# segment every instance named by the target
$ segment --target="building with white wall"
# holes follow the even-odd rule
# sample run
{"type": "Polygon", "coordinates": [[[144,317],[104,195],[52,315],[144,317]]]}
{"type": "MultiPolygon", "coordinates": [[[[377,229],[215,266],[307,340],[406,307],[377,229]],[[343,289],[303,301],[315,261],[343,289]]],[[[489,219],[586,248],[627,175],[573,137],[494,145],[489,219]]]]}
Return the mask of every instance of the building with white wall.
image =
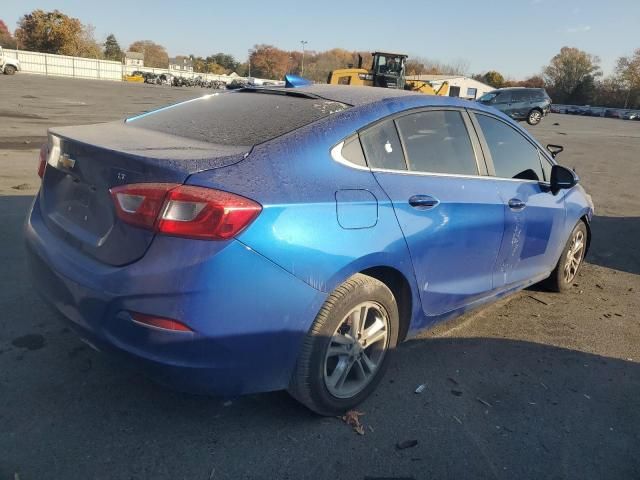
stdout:
{"type": "Polygon", "coordinates": [[[125,53],[124,64],[127,66],[140,67],[144,67],[144,54],[137,52],[131,52],[129,51],[125,53]]]}
{"type": "Polygon", "coordinates": [[[193,63],[190,57],[182,56],[177,56],[173,58],[169,58],[169,70],[173,73],[177,73],[192,72],[194,71],[193,67],[193,63]]]}
{"type": "Polygon", "coordinates": [[[471,78],[459,75],[439,75],[423,74],[421,75],[413,75],[405,77],[409,80],[420,80],[429,82],[433,87],[437,91],[445,81],[449,83],[449,96],[462,98],[472,100],[479,98],[486,93],[495,89],[495,88],[478,81],[471,78]]]}

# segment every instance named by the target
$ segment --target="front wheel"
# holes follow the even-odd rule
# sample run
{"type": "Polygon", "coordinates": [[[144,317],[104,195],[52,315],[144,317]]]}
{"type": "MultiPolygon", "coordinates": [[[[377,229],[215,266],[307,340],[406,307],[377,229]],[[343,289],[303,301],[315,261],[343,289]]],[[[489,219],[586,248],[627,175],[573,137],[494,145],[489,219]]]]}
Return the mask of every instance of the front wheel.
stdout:
{"type": "Polygon", "coordinates": [[[356,274],[335,290],[324,303],[305,339],[289,388],[291,395],[316,413],[329,416],[339,415],[359,404],[372,393],[382,378],[388,362],[389,353],[397,344],[399,325],[398,308],[393,294],[385,284],[371,277],[361,274],[356,274]]]}
{"type": "Polygon", "coordinates": [[[14,66],[10,65],[6,65],[4,69],[4,73],[8,75],[12,75],[15,74],[16,70],[16,69],[14,66]]]}
{"type": "Polygon", "coordinates": [[[558,262],[554,270],[550,276],[545,282],[547,287],[552,290],[558,292],[565,292],[570,288],[582,265],[586,251],[588,236],[587,228],[584,222],[580,221],[574,228],[558,262]]]}
{"type": "Polygon", "coordinates": [[[536,125],[541,122],[542,117],[542,113],[540,110],[534,109],[529,112],[529,113],[527,117],[527,122],[531,125],[536,125]]]}

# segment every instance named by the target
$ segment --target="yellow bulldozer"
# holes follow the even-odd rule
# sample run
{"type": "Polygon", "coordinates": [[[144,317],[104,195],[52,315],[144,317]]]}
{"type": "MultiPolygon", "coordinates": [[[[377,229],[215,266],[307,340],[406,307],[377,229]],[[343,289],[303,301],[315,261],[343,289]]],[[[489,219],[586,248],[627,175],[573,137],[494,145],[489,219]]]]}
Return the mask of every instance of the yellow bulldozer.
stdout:
{"type": "Polygon", "coordinates": [[[327,83],[334,84],[368,86],[402,89],[432,95],[448,96],[449,92],[449,83],[445,81],[437,90],[429,82],[421,80],[406,80],[405,70],[407,55],[387,52],[372,52],[373,60],[371,70],[362,67],[363,58],[359,56],[358,68],[350,68],[335,70],[330,72],[327,83]]]}

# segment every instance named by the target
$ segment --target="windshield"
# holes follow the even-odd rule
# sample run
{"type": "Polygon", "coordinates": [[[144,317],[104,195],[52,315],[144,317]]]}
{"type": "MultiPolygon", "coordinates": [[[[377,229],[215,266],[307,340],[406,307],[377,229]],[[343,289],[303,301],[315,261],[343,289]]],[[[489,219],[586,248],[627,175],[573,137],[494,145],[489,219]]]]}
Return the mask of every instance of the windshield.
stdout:
{"type": "Polygon", "coordinates": [[[207,95],[203,97],[128,119],[126,125],[157,131],[221,145],[250,146],[261,143],[348,108],[345,104],[324,99],[308,98],[273,92],[242,92],[207,95]]]}
{"type": "Polygon", "coordinates": [[[480,102],[486,103],[490,102],[495,98],[496,98],[499,92],[489,92],[480,97],[478,100],[480,102]]]}
{"type": "Polygon", "coordinates": [[[403,72],[404,66],[404,57],[396,55],[384,54],[380,54],[377,58],[376,70],[378,74],[395,75],[399,75],[403,72]]]}

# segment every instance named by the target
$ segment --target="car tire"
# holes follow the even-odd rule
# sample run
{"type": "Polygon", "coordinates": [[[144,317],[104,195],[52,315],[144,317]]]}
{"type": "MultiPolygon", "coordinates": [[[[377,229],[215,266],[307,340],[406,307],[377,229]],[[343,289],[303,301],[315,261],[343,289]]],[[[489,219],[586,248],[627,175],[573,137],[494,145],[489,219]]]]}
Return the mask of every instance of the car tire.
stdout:
{"type": "Polygon", "coordinates": [[[530,125],[537,125],[541,121],[543,116],[543,112],[541,110],[537,109],[533,109],[528,113],[527,118],[527,123],[530,125]]]}
{"type": "Polygon", "coordinates": [[[11,75],[15,74],[16,70],[16,69],[14,66],[10,65],[6,65],[4,69],[4,73],[7,75],[11,75]]]}
{"type": "Polygon", "coordinates": [[[588,243],[588,230],[586,224],[581,220],[573,229],[557,264],[550,276],[544,283],[547,288],[556,292],[565,292],[570,289],[579,271],[582,266],[588,243]]]}
{"type": "Polygon", "coordinates": [[[358,405],[374,391],[383,376],[389,361],[389,355],[397,344],[399,328],[399,315],[396,301],[390,289],[383,283],[374,278],[361,274],[356,274],[334,290],[324,303],[304,341],[288,390],[292,396],[313,411],[321,415],[332,416],[340,415],[358,405]]]}

